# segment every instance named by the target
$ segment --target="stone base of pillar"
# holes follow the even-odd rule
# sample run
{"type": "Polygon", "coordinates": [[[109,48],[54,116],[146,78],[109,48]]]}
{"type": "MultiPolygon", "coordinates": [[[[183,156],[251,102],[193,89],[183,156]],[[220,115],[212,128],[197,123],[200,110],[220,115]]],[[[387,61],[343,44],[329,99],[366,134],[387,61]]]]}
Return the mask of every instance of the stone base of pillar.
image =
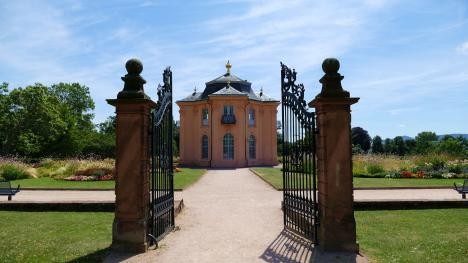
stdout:
{"type": "Polygon", "coordinates": [[[121,252],[138,253],[142,253],[146,252],[148,248],[148,244],[146,235],[147,231],[147,223],[141,220],[137,221],[124,221],[115,219],[113,223],[113,239],[111,247],[113,249],[121,252]]]}
{"type": "Polygon", "coordinates": [[[335,222],[330,224],[325,223],[320,225],[319,232],[319,250],[324,251],[328,251],[332,252],[334,251],[355,253],[359,253],[359,246],[356,242],[356,233],[354,217],[348,220],[339,222],[335,222]]]}

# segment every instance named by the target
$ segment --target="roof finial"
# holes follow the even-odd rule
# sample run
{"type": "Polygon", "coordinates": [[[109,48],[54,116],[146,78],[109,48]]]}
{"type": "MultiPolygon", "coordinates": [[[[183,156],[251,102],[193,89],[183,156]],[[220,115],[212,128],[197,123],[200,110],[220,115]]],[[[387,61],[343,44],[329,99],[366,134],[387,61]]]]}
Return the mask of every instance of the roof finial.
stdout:
{"type": "Polygon", "coordinates": [[[196,95],[197,91],[196,85],[194,88],[193,95],[196,95]]]}
{"type": "Polygon", "coordinates": [[[232,66],[229,61],[228,59],[226,66],[228,76],[230,74],[230,70],[232,66]]]}
{"type": "Polygon", "coordinates": [[[262,96],[263,94],[263,85],[260,90],[260,94],[258,95],[262,96]]]}

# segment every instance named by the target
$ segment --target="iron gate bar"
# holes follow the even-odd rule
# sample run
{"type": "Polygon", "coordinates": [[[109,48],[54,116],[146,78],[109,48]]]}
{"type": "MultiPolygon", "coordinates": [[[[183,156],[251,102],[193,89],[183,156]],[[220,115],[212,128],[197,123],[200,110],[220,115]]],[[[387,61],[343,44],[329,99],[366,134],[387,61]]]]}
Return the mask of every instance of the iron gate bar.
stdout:
{"type": "Polygon", "coordinates": [[[150,185],[150,201],[148,229],[149,231],[148,240],[151,246],[155,244],[174,228],[174,204],[173,181],[172,138],[173,119],[172,112],[172,73],[169,67],[163,71],[163,80],[164,84],[158,86],[158,100],[156,109],[151,114],[150,120],[151,122],[151,130],[150,134],[151,142],[151,162],[150,185]]]}
{"type": "Polygon", "coordinates": [[[315,137],[316,133],[315,122],[315,114],[307,110],[306,103],[304,99],[304,88],[303,84],[295,84],[296,78],[296,71],[290,69],[285,65],[281,63],[281,83],[282,105],[282,130],[283,152],[283,203],[284,215],[283,219],[285,228],[293,231],[317,244],[317,230],[318,218],[317,213],[316,172],[316,164],[315,137]]]}

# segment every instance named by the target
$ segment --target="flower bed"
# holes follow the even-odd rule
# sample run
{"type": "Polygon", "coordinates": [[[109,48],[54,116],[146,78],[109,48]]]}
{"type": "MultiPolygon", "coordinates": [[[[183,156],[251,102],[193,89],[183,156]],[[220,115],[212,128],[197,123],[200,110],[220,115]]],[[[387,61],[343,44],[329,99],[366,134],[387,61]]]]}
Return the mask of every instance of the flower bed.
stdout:
{"type": "Polygon", "coordinates": [[[468,160],[450,160],[445,156],[417,156],[402,158],[391,156],[360,156],[353,157],[353,175],[356,177],[379,178],[416,178],[425,179],[436,178],[441,179],[464,178],[468,178],[468,160]]]}
{"type": "Polygon", "coordinates": [[[114,174],[113,170],[109,169],[102,168],[94,169],[90,169],[82,170],[78,171],[72,176],[65,178],[64,179],[64,180],[73,181],[103,181],[114,180],[114,174]]]}

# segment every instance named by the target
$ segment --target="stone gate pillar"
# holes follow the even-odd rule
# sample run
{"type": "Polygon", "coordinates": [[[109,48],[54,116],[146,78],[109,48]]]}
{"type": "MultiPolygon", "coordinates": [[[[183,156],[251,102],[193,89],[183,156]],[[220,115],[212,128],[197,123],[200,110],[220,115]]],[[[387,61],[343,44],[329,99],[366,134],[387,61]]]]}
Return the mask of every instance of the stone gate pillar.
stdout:
{"type": "Polygon", "coordinates": [[[148,246],[147,241],[147,229],[149,200],[150,144],[149,135],[150,113],[155,104],[144,92],[143,86],[146,82],[140,75],[143,69],[141,62],[136,59],[130,59],[126,64],[127,74],[121,79],[125,82],[123,91],[118,93],[117,99],[108,99],[108,103],[116,107],[116,140],[115,189],[116,199],[115,216],[113,224],[112,246],[114,250],[125,252],[145,252],[148,246]]]}
{"type": "Polygon", "coordinates": [[[319,248],[324,251],[358,252],[358,247],[356,240],[356,230],[353,206],[352,147],[350,122],[351,124],[350,105],[357,102],[360,98],[350,98],[350,93],[342,89],[341,82],[343,78],[338,72],[340,64],[338,60],[333,58],[324,59],[322,66],[325,74],[320,80],[322,84],[322,90],[308,106],[314,107],[317,115],[317,125],[319,133],[317,139],[318,194],[319,214],[319,227],[318,232],[319,248]]]}

